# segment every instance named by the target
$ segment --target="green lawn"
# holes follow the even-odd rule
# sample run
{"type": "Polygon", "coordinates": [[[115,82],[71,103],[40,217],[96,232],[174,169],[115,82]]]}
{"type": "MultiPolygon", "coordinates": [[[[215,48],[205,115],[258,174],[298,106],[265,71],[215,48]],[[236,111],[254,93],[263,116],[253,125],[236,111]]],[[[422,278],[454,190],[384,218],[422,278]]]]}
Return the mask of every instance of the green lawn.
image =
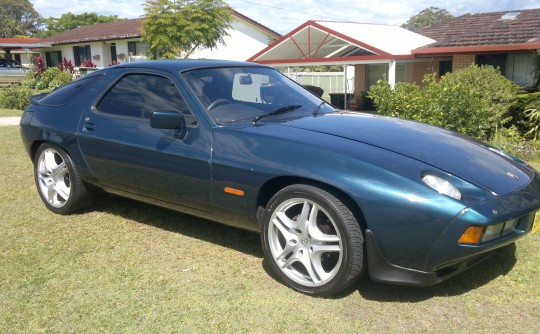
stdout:
{"type": "Polygon", "coordinates": [[[90,212],[71,216],[59,216],[47,211],[41,202],[34,187],[31,164],[20,142],[18,126],[0,127],[0,317],[0,333],[92,333],[113,332],[144,333],[385,333],[393,332],[402,333],[540,333],[540,233],[520,240],[515,244],[498,251],[488,261],[444,283],[428,288],[403,287],[379,284],[363,277],[352,289],[333,299],[313,298],[294,292],[275,281],[266,271],[258,235],[110,195],[103,195],[90,212]]]}
{"type": "Polygon", "coordinates": [[[22,111],[21,110],[13,109],[4,109],[0,108],[0,117],[7,117],[16,116],[20,116],[22,115],[22,111]]]}

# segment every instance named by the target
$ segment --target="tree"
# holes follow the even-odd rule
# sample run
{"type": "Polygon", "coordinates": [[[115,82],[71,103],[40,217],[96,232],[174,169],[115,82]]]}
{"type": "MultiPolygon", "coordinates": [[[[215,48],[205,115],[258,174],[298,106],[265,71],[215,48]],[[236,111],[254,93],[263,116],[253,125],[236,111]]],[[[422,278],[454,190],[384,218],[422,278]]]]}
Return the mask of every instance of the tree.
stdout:
{"type": "Polygon", "coordinates": [[[416,31],[421,28],[430,26],[438,24],[449,20],[453,18],[453,15],[449,12],[447,10],[434,7],[430,7],[423,10],[419,13],[411,17],[408,21],[404,23],[401,27],[412,31],[416,31]]]}
{"type": "Polygon", "coordinates": [[[94,24],[101,23],[112,22],[116,21],[121,20],[117,15],[98,15],[95,13],[90,13],[74,14],[69,12],[66,14],[62,14],[60,18],[49,17],[41,20],[41,23],[45,25],[45,30],[41,33],[42,37],[46,37],[57,34],[61,32],[77,28],[81,26],[94,24]]]}
{"type": "Polygon", "coordinates": [[[12,38],[18,36],[35,36],[39,30],[39,22],[40,16],[35,10],[32,4],[27,0],[0,0],[0,38],[12,38]]]}
{"type": "Polygon", "coordinates": [[[145,17],[142,27],[142,33],[143,41],[149,44],[149,56],[154,59],[165,58],[187,58],[199,47],[214,49],[220,43],[224,43],[224,37],[228,36],[227,30],[230,26],[232,20],[229,8],[220,0],[147,0],[145,4],[145,17]]]}

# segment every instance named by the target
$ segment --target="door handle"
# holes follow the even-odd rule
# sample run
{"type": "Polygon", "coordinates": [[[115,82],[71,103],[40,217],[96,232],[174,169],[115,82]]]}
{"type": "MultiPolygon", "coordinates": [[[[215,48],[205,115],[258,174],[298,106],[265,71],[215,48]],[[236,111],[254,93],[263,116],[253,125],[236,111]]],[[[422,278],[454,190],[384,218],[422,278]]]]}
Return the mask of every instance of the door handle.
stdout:
{"type": "Polygon", "coordinates": [[[90,118],[88,116],[86,119],[85,117],[85,122],[83,131],[85,132],[92,131],[95,129],[95,124],[90,122],[90,118]]]}

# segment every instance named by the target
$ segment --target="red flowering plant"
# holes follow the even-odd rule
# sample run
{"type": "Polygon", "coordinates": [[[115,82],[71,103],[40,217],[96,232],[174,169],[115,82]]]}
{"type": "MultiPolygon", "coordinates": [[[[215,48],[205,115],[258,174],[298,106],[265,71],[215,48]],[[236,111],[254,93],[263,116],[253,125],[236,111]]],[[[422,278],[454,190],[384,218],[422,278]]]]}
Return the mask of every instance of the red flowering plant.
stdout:
{"type": "Polygon", "coordinates": [[[74,71],[74,67],[71,60],[66,59],[66,57],[64,57],[62,62],[58,64],[58,67],[60,71],[64,72],[73,73],[74,71]]]}
{"type": "Polygon", "coordinates": [[[45,63],[42,56],[35,56],[33,59],[33,65],[34,65],[33,69],[35,73],[36,76],[40,77],[43,73],[45,70],[45,63]]]}
{"type": "Polygon", "coordinates": [[[97,66],[95,65],[94,65],[90,59],[86,59],[80,66],[81,67],[88,67],[92,68],[97,66]]]}

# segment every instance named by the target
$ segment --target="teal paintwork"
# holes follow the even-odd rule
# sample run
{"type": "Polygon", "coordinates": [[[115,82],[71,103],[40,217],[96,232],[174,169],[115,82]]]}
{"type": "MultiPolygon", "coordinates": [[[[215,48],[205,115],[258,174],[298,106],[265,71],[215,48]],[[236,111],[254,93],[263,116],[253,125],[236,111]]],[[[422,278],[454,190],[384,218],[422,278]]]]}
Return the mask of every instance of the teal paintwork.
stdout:
{"type": "MultiPolygon", "coordinates": [[[[332,191],[352,207],[366,234],[370,275],[380,281],[409,284],[433,284],[462,270],[467,260],[514,241],[531,231],[533,213],[540,208],[540,178],[532,168],[481,143],[453,132],[419,123],[367,114],[337,111],[327,106],[313,115],[311,111],[323,101],[307,92],[301,93],[306,107],[273,117],[221,126],[215,123],[184,74],[207,68],[252,68],[258,71],[273,71],[260,65],[214,61],[158,61],[122,65],[98,71],[90,75],[102,77],[80,94],[62,106],[49,106],[36,103],[29,106],[22,119],[21,134],[26,148],[32,159],[39,142],[49,141],[58,144],[70,154],[84,180],[112,192],[258,232],[257,213],[277,190],[292,183],[313,183],[332,191]],[[151,129],[148,119],[113,116],[98,112],[95,105],[117,80],[130,73],[154,73],[170,79],[184,98],[197,122],[188,126],[184,140],[175,139],[175,129],[151,129]],[[489,225],[520,217],[520,221],[514,232],[502,238],[475,246],[460,245],[456,241],[469,225],[489,225]],[[420,180],[426,172],[445,178],[459,189],[464,198],[456,200],[436,192],[420,180]],[[238,197],[224,192],[225,187],[243,190],[246,196],[238,197]]],[[[240,108],[235,104],[225,106],[221,110],[240,108]]],[[[292,91],[298,89],[296,84],[289,82],[292,91]]]]}

